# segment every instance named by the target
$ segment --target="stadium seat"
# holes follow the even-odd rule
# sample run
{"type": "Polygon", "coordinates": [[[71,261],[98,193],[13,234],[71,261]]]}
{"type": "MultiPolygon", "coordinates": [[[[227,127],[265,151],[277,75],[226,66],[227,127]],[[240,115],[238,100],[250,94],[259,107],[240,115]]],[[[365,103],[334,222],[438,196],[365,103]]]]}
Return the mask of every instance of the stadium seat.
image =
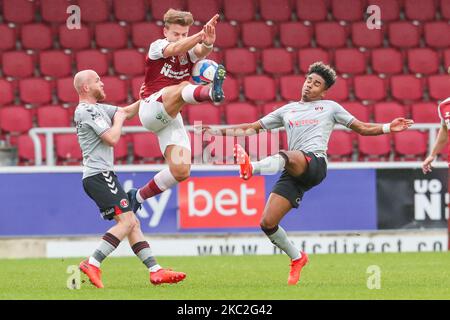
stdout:
{"type": "Polygon", "coordinates": [[[450,65],[450,49],[447,49],[443,51],[444,68],[444,69],[449,67],[450,65]]]}
{"type": "Polygon", "coordinates": [[[0,24],[0,52],[8,50],[11,50],[15,49],[16,45],[16,29],[8,26],[9,25],[4,24],[0,24]]]}
{"type": "Polygon", "coordinates": [[[396,75],[391,77],[391,93],[394,99],[406,101],[415,101],[423,98],[423,88],[421,80],[412,75],[396,75]]]}
{"type": "MultiPolygon", "coordinates": [[[[285,101],[274,101],[272,102],[268,102],[261,106],[261,115],[262,117],[285,105],[289,103],[285,101]]],[[[296,100],[298,100],[297,98],[296,100]]]]}
{"type": "Polygon", "coordinates": [[[119,49],[127,47],[127,41],[128,41],[126,29],[120,25],[116,23],[100,23],[95,25],[95,36],[96,44],[98,48],[114,49],[119,49]]]}
{"type": "Polygon", "coordinates": [[[1,91],[0,98],[0,107],[7,105],[13,102],[14,98],[14,89],[12,83],[4,79],[0,79],[0,93],[1,91]]]}
{"type": "Polygon", "coordinates": [[[270,74],[275,75],[285,74],[289,73],[293,73],[293,57],[292,53],[283,48],[269,48],[262,51],[262,63],[263,71],[270,74]]]}
{"type": "Polygon", "coordinates": [[[145,59],[146,54],[141,53],[134,49],[124,49],[122,50],[118,50],[114,51],[113,56],[113,63],[114,69],[116,74],[120,74],[130,76],[140,75],[144,73],[145,59]]]}
{"type": "Polygon", "coordinates": [[[276,90],[275,81],[271,77],[262,75],[252,75],[244,77],[244,96],[248,99],[254,101],[271,101],[275,99],[276,95],[276,90]]]}
{"type": "Polygon", "coordinates": [[[60,24],[63,23],[64,25],[68,17],[67,9],[70,5],[67,0],[40,0],[42,21],[50,23],[56,23],[60,24]]]}
{"type": "Polygon", "coordinates": [[[329,89],[328,90],[325,96],[325,99],[329,100],[333,100],[338,102],[348,100],[349,92],[349,85],[347,80],[343,78],[338,76],[338,77],[334,85],[329,89]]]}
{"type": "Polygon", "coordinates": [[[13,106],[9,107],[4,107],[0,108],[0,131],[15,135],[22,134],[27,132],[33,127],[32,116],[32,112],[28,109],[21,106],[13,106]]]}
{"type": "Polygon", "coordinates": [[[450,0],[440,0],[440,7],[442,18],[446,20],[450,20],[450,0]]]}
{"type": "Polygon", "coordinates": [[[406,130],[406,131],[398,133],[394,135],[394,142],[395,160],[410,161],[423,161],[425,158],[428,151],[427,134],[423,132],[416,130],[406,130]]]}
{"type": "Polygon", "coordinates": [[[36,105],[46,104],[50,103],[52,99],[51,88],[51,84],[47,81],[41,78],[29,78],[20,80],[19,84],[19,88],[20,98],[22,102],[31,104],[36,105]]]}
{"type": "Polygon", "coordinates": [[[332,14],[335,20],[348,21],[355,21],[362,20],[365,9],[363,0],[331,0],[332,14]]]}
{"type": "Polygon", "coordinates": [[[436,5],[436,1],[411,0],[405,0],[405,15],[408,20],[429,21],[435,19],[437,9],[436,5]]]}
{"type": "Polygon", "coordinates": [[[88,23],[98,23],[108,21],[111,10],[110,5],[110,1],[98,0],[78,0],[78,4],[82,13],[81,16],[81,21],[88,23]]]}
{"type": "Polygon", "coordinates": [[[236,21],[241,23],[251,21],[253,20],[255,15],[256,9],[256,4],[254,0],[228,0],[224,2],[224,12],[226,20],[231,21],[236,21]]]}
{"type": "Polygon", "coordinates": [[[289,101],[299,101],[301,98],[301,92],[303,84],[305,80],[305,76],[295,75],[289,75],[280,77],[280,94],[283,99],[289,101]]]}
{"type": "Polygon", "coordinates": [[[244,46],[249,47],[253,47],[261,49],[271,47],[273,44],[273,40],[275,35],[273,26],[271,26],[264,22],[258,21],[253,21],[251,22],[246,22],[241,25],[242,35],[242,41],[244,46]]]}
{"type": "Polygon", "coordinates": [[[40,50],[45,50],[51,48],[53,45],[53,37],[52,32],[50,27],[45,24],[37,23],[33,24],[27,24],[22,26],[21,33],[21,40],[23,49],[40,50]]]}
{"type": "Polygon", "coordinates": [[[310,47],[311,43],[311,39],[313,34],[314,29],[311,27],[299,22],[286,22],[281,24],[280,25],[280,42],[282,46],[287,47],[296,48],[310,47]]]}
{"type": "Polygon", "coordinates": [[[386,81],[375,75],[363,75],[354,77],[354,92],[357,99],[361,100],[374,101],[378,101],[386,99],[386,87],[385,82],[386,81]]]}
{"type": "Polygon", "coordinates": [[[245,142],[245,147],[252,161],[261,160],[267,157],[277,153],[281,150],[280,139],[279,132],[275,132],[262,130],[257,134],[251,135],[246,137],[245,142]]]}
{"type": "Polygon", "coordinates": [[[39,63],[40,67],[41,75],[56,78],[68,76],[72,74],[72,56],[63,52],[59,50],[53,50],[51,51],[44,51],[40,52],[39,57],[39,63]]]}
{"type": "Polygon", "coordinates": [[[362,103],[355,101],[351,102],[341,102],[340,104],[351,114],[357,119],[360,121],[365,122],[370,122],[370,116],[371,112],[369,106],[364,106],[362,103]]]}
{"type": "Polygon", "coordinates": [[[104,53],[99,50],[84,50],[82,51],[78,51],[75,56],[75,59],[77,70],[83,70],[90,69],[96,71],[99,76],[102,76],[108,74],[109,64],[108,55],[104,53]]]}
{"type": "Polygon", "coordinates": [[[443,49],[450,47],[450,26],[447,22],[439,21],[434,22],[430,22],[426,23],[424,28],[425,36],[425,41],[426,45],[434,48],[443,49]]]}
{"type": "Polygon", "coordinates": [[[106,94],[106,101],[109,103],[118,103],[125,102],[128,97],[127,86],[126,81],[121,79],[117,77],[110,76],[106,76],[101,79],[104,84],[104,90],[106,94]]]}
{"type": "Polygon", "coordinates": [[[239,83],[237,79],[236,79],[230,75],[227,75],[225,80],[223,84],[223,90],[225,94],[225,102],[230,102],[239,99],[240,89],[239,83]]]}
{"type": "Polygon", "coordinates": [[[128,140],[126,135],[120,139],[114,147],[114,163],[117,164],[125,164],[127,163],[128,153],[128,140]]]}
{"type": "MultiPolygon", "coordinates": [[[[124,126],[142,126],[139,116],[136,116],[130,119],[124,121],[124,126]]],[[[128,137],[131,142],[131,136],[129,135],[127,135],[127,139],[128,137]]]]}
{"type": "Polygon", "coordinates": [[[2,54],[2,63],[3,75],[6,76],[16,78],[23,78],[32,76],[34,72],[34,66],[33,57],[29,54],[23,51],[9,51],[2,54]]]}
{"type": "Polygon", "coordinates": [[[33,22],[35,18],[35,2],[27,0],[3,0],[3,17],[6,22],[21,24],[33,22]]]}
{"type": "Polygon", "coordinates": [[[225,59],[224,57],[226,67],[228,72],[235,75],[240,75],[251,74],[256,72],[256,57],[255,53],[245,48],[230,48],[225,51],[225,59]]]}
{"type": "Polygon", "coordinates": [[[346,45],[347,35],[344,27],[337,22],[319,22],[315,24],[315,34],[317,46],[321,47],[325,49],[331,49],[343,47],[346,45]]]}
{"type": "Polygon", "coordinates": [[[299,20],[315,22],[322,21],[326,20],[328,12],[327,9],[327,0],[296,0],[296,13],[299,20]]]}
{"type": "Polygon", "coordinates": [[[78,103],[79,98],[73,85],[73,79],[72,77],[69,77],[65,78],[57,79],[56,85],[57,93],[57,97],[60,102],[65,103],[69,103],[73,104],[78,103]]]}
{"type": "Polygon", "coordinates": [[[209,59],[221,64],[223,64],[223,53],[225,52],[218,50],[213,50],[207,57],[207,59],[209,59]]]}
{"type": "MultiPolygon", "coordinates": [[[[366,22],[353,22],[351,28],[352,40],[354,47],[371,48],[369,49],[375,48],[382,47],[383,43],[384,34],[383,33],[383,29],[371,29],[367,28],[366,22]]],[[[384,14],[383,17],[384,20],[384,14]]]]}
{"type": "Polygon", "coordinates": [[[67,109],[61,107],[56,105],[52,105],[48,106],[44,106],[37,108],[37,123],[39,127],[70,127],[70,117],[67,109]]]}
{"type": "Polygon", "coordinates": [[[351,161],[353,154],[353,137],[351,133],[343,130],[334,130],[331,135],[329,140],[327,152],[328,158],[331,161],[351,161]]]}
{"type": "Polygon", "coordinates": [[[78,141],[77,134],[56,134],[54,137],[56,151],[57,165],[80,165],[82,161],[82,153],[78,141]]]}
{"type": "Polygon", "coordinates": [[[205,142],[204,152],[204,159],[206,163],[223,164],[234,164],[235,162],[233,155],[233,147],[238,141],[241,145],[245,145],[245,137],[223,136],[212,136],[207,133],[202,136],[205,142]]]}
{"type": "Polygon", "coordinates": [[[389,45],[400,48],[406,48],[419,47],[420,38],[421,34],[419,26],[417,26],[410,22],[404,21],[399,21],[395,22],[391,22],[388,28],[389,36],[389,45]]]}
{"type": "Polygon", "coordinates": [[[281,22],[291,20],[292,8],[291,3],[292,5],[292,0],[279,0],[275,1],[271,0],[259,0],[260,12],[262,20],[267,20],[275,22],[281,22]]]}
{"type": "Polygon", "coordinates": [[[436,100],[441,101],[445,99],[450,96],[449,90],[450,86],[450,79],[448,75],[432,75],[427,78],[429,91],[430,98],[436,100]]]}
{"type": "Polygon", "coordinates": [[[113,4],[114,12],[116,19],[120,21],[124,21],[129,23],[142,21],[145,20],[147,10],[146,5],[146,0],[130,0],[126,1],[120,0],[114,0],[113,4]]]}
{"type": "Polygon", "coordinates": [[[302,49],[298,50],[298,54],[299,68],[301,73],[307,73],[310,65],[315,62],[317,61],[321,61],[326,64],[330,64],[331,62],[330,54],[326,50],[318,48],[304,48],[306,49],[302,49]]]}
{"type": "Polygon", "coordinates": [[[158,20],[162,21],[164,15],[167,11],[167,10],[171,8],[179,10],[184,10],[186,9],[184,0],[167,0],[163,1],[157,0],[151,0],[151,10],[152,19],[154,20],[158,20]]]}
{"type": "Polygon", "coordinates": [[[412,119],[415,123],[440,123],[440,118],[439,118],[437,105],[436,103],[428,102],[419,102],[421,103],[416,103],[412,105],[411,109],[412,119]]]}
{"type": "Polygon", "coordinates": [[[193,14],[194,20],[204,23],[208,22],[213,16],[221,11],[220,2],[216,0],[186,0],[187,6],[187,10],[193,14]]]}
{"type": "Polygon", "coordinates": [[[238,46],[239,32],[239,28],[235,25],[228,22],[219,22],[216,27],[216,37],[215,46],[221,49],[229,48],[233,48],[238,46]]]}
{"type": "Polygon", "coordinates": [[[390,155],[391,151],[391,135],[367,136],[357,135],[357,144],[359,153],[358,157],[359,161],[384,161],[389,160],[390,155]]]}
{"type": "Polygon", "coordinates": [[[437,52],[431,49],[427,48],[416,48],[412,49],[409,49],[407,54],[408,60],[408,68],[411,73],[422,74],[427,75],[437,73],[439,69],[439,57],[437,52]]]}
{"type": "Polygon", "coordinates": [[[359,50],[354,48],[343,48],[339,49],[336,49],[334,61],[337,72],[343,74],[349,74],[354,75],[366,73],[367,61],[365,54],[359,50]]]}
{"type": "Polygon", "coordinates": [[[163,156],[160,151],[158,137],[154,133],[148,132],[140,133],[132,134],[132,140],[134,160],[135,163],[154,163],[163,161],[163,156]]]}
{"type": "Polygon", "coordinates": [[[390,123],[393,119],[401,117],[406,117],[407,113],[405,107],[397,103],[393,102],[381,102],[383,103],[378,103],[374,105],[374,121],[377,123],[390,123]]]}
{"type": "MultiPolygon", "coordinates": [[[[215,106],[210,103],[204,103],[196,105],[189,105],[187,109],[187,117],[189,124],[194,125],[194,122],[199,121],[203,123],[208,125],[215,124],[221,124],[221,112],[219,107],[215,106]]],[[[183,111],[186,110],[185,107],[183,111]]]]}
{"type": "Polygon", "coordinates": [[[225,105],[225,118],[227,124],[232,124],[251,123],[256,121],[259,119],[258,114],[257,107],[253,105],[246,103],[241,103],[232,103],[225,105]]]}
{"type": "Polygon", "coordinates": [[[402,73],[403,67],[403,58],[401,53],[399,50],[392,48],[381,48],[372,50],[371,55],[372,67],[374,72],[380,74],[385,74],[389,75],[402,73]]]}
{"type": "Polygon", "coordinates": [[[367,6],[372,5],[376,5],[381,8],[380,9],[382,16],[382,20],[385,22],[389,22],[399,20],[400,16],[401,1],[393,0],[368,0],[368,2],[367,6]]]}
{"type": "MultiPolygon", "coordinates": [[[[18,165],[35,165],[35,149],[33,141],[31,137],[27,134],[23,134],[18,137],[17,142],[17,149],[18,165]]],[[[46,143],[44,135],[39,135],[39,139],[41,143],[41,153],[42,161],[46,161],[46,143]]]]}
{"type": "Polygon", "coordinates": [[[81,25],[81,29],[68,29],[63,23],[59,28],[59,42],[62,48],[74,50],[80,50],[90,48],[91,44],[91,40],[92,34],[91,30],[85,25],[81,25]]]}
{"type": "Polygon", "coordinates": [[[134,100],[140,99],[139,93],[141,87],[144,82],[145,78],[144,76],[136,76],[138,77],[134,77],[131,81],[131,84],[132,96],[134,100]]]}
{"type": "Polygon", "coordinates": [[[150,44],[154,41],[158,39],[164,38],[163,31],[163,27],[151,22],[139,22],[133,24],[131,28],[131,34],[133,46],[137,48],[144,48],[146,52],[148,52],[150,44]]]}

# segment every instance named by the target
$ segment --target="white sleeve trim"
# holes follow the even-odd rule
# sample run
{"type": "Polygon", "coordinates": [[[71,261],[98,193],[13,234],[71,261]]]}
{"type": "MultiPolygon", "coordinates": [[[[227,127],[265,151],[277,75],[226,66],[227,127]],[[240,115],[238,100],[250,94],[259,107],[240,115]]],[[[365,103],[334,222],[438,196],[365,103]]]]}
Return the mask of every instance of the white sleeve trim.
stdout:
{"type": "Polygon", "coordinates": [[[148,54],[149,59],[152,60],[156,60],[160,59],[164,57],[163,54],[164,49],[170,44],[168,40],[167,42],[167,39],[160,39],[155,41],[154,41],[150,46],[148,54]]]}

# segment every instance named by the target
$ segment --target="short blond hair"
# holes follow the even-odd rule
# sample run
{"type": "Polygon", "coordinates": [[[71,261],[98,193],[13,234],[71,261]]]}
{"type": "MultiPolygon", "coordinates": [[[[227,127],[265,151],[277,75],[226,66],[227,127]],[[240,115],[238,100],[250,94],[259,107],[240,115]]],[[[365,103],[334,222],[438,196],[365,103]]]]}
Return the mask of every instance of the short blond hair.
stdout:
{"type": "Polygon", "coordinates": [[[164,15],[164,23],[165,27],[167,27],[172,24],[175,24],[183,26],[190,26],[194,23],[193,15],[189,12],[177,10],[170,8],[164,15]]]}

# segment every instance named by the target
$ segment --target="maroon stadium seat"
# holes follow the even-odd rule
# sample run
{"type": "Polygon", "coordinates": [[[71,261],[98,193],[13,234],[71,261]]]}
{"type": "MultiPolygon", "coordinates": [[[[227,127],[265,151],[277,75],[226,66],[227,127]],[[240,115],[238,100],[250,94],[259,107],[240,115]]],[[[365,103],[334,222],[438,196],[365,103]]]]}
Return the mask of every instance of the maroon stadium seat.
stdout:
{"type": "Polygon", "coordinates": [[[72,56],[63,52],[59,50],[54,50],[50,51],[44,51],[40,52],[39,56],[39,60],[41,75],[45,76],[54,77],[63,77],[68,76],[72,74],[72,56]]]}
{"type": "Polygon", "coordinates": [[[357,119],[363,122],[370,122],[370,116],[371,112],[370,111],[370,107],[366,106],[359,102],[353,101],[355,102],[341,102],[340,104],[351,114],[357,119]]]}
{"type": "Polygon", "coordinates": [[[314,22],[318,21],[322,21],[326,20],[328,11],[327,10],[327,0],[296,0],[296,12],[299,20],[314,21],[314,22]]]}
{"type": "Polygon", "coordinates": [[[436,103],[428,102],[420,102],[422,103],[417,103],[412,105],[411,109],[412,119],[415,123],[440,123],[440,119],[438,113],[437,105],[436,103]]]}
{"type": "Polygon", "coordinates": [[[335,20],[349,21],[353,21],[362,20],[365,9],[364,5],[363,0],[331,0],[332,13],[335,20]]]}
{"type": "Polygon", "coordinates": [[[114,147],[114,162],[117,164],[126,164],[128,155],[128,141],[127,136],[122,136],[122,137],[114,147]]]}
{"type": "Polygon", "coordinates": [[[3,0],[3,17],[5,21],[15,23],[21,24],[25,23],[29,23],[33,21],[35,16],[35,2],[27,0],[3,0]]]}
{"type": "Polygon", "coordinates": [[[157,0],[151,0],[151,11],[152,19],[155,20],[163,20],[163,17],[169,8],[177,9],[178,10],[182,10],[186,9],[184,0],[167,0],[163,1],[157,0]]]}
{"type": "Polygon", "coordinates": [[[264,22],[258,21],[254,21],[248,22],[242,24],[241,29],[242,27],[242,41],[244,45],[248,47],[263,48],[267,48],[273,46],[274,30],[275,29],[264,22]]]}
{"type": "Polygon", "coordinates": [[[3,51],[15,49],[16,45],[16,29],[12,28],[5,24],[0,24],[0,52],[3,51]]]}
{"type": "Polygon", "coordinates": [[[401,73],[403,69],[403,60],[401,52],[399,50],[392,48],[381,48],[372,50],[371,54],[371,58],[373,71],[379,74],[388,74],[388,75],[401,73]]]}
{"type": "Polygon", "coordinates": [[[1,91],[0,98],[0,107],[4,105],[11,104],[9,103],[13,102],[14,96],[14,89],[12,83],[4,79],[0,79],[0,93],[1,91]]]}
{"type": "Polygon", "coordinates": [[[379,77],[375,75],[363,75],[361,76],[356,76],[354,79],[354,90],[356,98],[360,100],[377,101],[385,99],[387,94],[386,89],[385,81],[379,77]]]}
{"type": "Polygon", "coordinates": [[[382,47],[383,43],[383,29],[368,29],[366,22],[353,22],[351,28],[352,40],[354,47],[375,48],[382,47]]]}
{"type": "Polygon", "coordinates": [[[314,29],[311,27],[299,22],[286,22],[281,24],[280,25],[280,43],[285,47],[299,48],[306,47],[310,47],[311,43],[311,39],[313,34],[314,29]]]}
{"type": "Polygon", "coordinates": [[[255,53],[245,48],[230,48],[225,51],[225,62],[227,69],[230,73],[238,75],[256,73],[256,58],[255,53]]]}
{"type": "Polygon", "coordinates": [[[396,75],[391,77],[391,93],[394,98],[399,100],[412,101],[418,100],[422,99],[423,95],[423,88],[421,80],[412,75],[396,75]]]}
{"type": "Polygon", "coordinates": [[[433,75],[428,77],[428,82],[429,94],[431,99],[439,100],[443,100],[450,96],[449,87],[450,89],[450,79],[448,75],[433,75]]]}
{"type": "Polygon", "coordinates": [[[426,156],[428,150],[427,143],[428,134],[415,130],[406,130],[406,131],[398,133],[394,135],[394,142],[395,158],[396,160],[413,161],[422,161],[426,156]]]}
{"type": "MultiPolygon", "coordinates": [[[[124,126],[142,126],[139,116],[136,116],[132,118],[128,120],[126,120],[124,122],[124,126]]],[[[131,136],[127,136],[128,139],[129,137],[131,141],[131,136]]]]}
{"type": "Polygon", "coordinates": [[[271,0],[259,0],[260,9],[260,13],[263,20],[268,20],[276,22],[281,22],[291,20],[292,6],[291,7],[292,1],[290,0],[279,0],[275,1],[271,0]]]}
{"type": "Polygon", "coordinates": [[[84,50],[82,51],[78,51],[75,56],[76,66],[78,71],[83,70],[90,69],[96,71],[99,76],[107,75],[109,67],[108,54],[103,53],[99,50],[84,50]]]}
{"type": "Polygon", "coordinates": [[[442,14],[443,19],[450,20],[450,0],[440,0],[441,16],[442,14]]]}
{"type": "Polygon", "coordinates": [[[65,23],[68,17],[67,9],[71,4],[66,0],[40,0],[41,6],[41,12],[42,20],[46,22],[53,23],[65,23]]]}
{"type": "Polygon", "coordinates": [[[360,161],[384,161],[388,160],[391,152],[391,135],[367,136],[357,135],[358,143],[357,141],[358,148],[360,161]]]}
{"type": "Polygon", "coordinates": [[[328,158],[331,161],[351,161],[353,154],[353,136],[350,132],[346,132],[342,130],[334,130],[331,135],[329,140],[327,152],[328,158]]]}
{"type": "Polygon", "coordinates": [[[135,47],[140,48],[144,48],[146,52],[148,52],[150,44],[154,41],[158,39],[164,38],[163,31],[163,27],[151,22],[139,22],[133,24],[131,30],[132,42],[135,47]]]}
{"type": "Polygon", "coordinates": [[[257,107],[253,105],[246,103],[241,103],[232,103],[225,105],[225,118],[227,124],[232,124],[251,123],[256,121],[259,119],[258,114],[257,107]]]}
{"type": "Polygon", "coordinates": [[[408,68],[411,73],[427,74],[426,75],[437,73],[439,69],[439,57],[437,52],[431,49],[427,48],[415,48],[413,49],[409,49],[407,54],[408,58],[408,68]]]}
{"type": "Polygon", "coordinates": [[[326,101],[327,100],[342,101],[348,100],[349,92],[349,85],[347,80],[341,77],[338,77],[334,85],[329,89],[328,90],[325,96],[326,101]]]}
{"type": "Polygon", "coordinates": [[[77,134],[58,134],[54,136],[55,138],[55,143],[57,162],[58,165],[79,165],[82,161],[82,153],[78,141],[77,134]]]}
{"type": "Polygon", "coordinates": [[[32,56],[23,51],[10,51],[3,53],[2,58],[3,68],[2,66],[4,76],[7,76],[17,78],[23,78],[32,76],[34,71],[34,64],[32,56]]]}
{"type": "Polygon", "coordinates": [[[408,20],[430,21],[435,19],[437,9],[435,1],[411,0],[405,0],[405,15],[408,20]]]}
{"type": "Polygon", "coordinates": [[[224,2],[224,12],[226,20],[233,21],[241,22],[245,22],[252,21],[254,18],[256,10],[255,1],[253,0],[228,0],[224,2]]]}
{"type": "Polygon", "coordinates": [[[127,33],[125,28],[116,23],[100,23],[96,24],[95,31],[95,38],[97,47],[101,48],[112,49],[119,49],[127,47],[127,33]]]}
{"type": "Polygon", "coordinates": [[[255,101],[271,101],[275,99],[276,93],[276,89],[275,82],[272,77],[261,75],[253,75],[251,76],[246,76],[244,79],[244,94],[246,98],[255,101]]]}
{"type": "Polygon", "coordinates": [[[401,117],[406,117],[406,108],[403,106],[397,103],[393,102],[381,102],[383,103],[378,103],[374,105],[374,121],[378,123],[390,123],[393,119],[401,117]]]}
{"type": "MultiPolygon", "coordinates": [[[[17,142],[17,147],[18,165],[35,165],[35,149],[33,141],[28,134],[23,134],[18,137],[17,142]]],[[[44,136],[40,134],[39,138],[41,143],[41,156],[43,161],[47,160],[46,159],[46,144],[44,136]]]]}
{"type": "Polygon", "coordinates": [[[44,106],[37,108],[37,123],[39,127],[70,127],[70,118],[68,110],[59,106],[52,105],[50,106],[44,106]]]}
{"type": "Polygon", "coordinates": [[[208,22],[214,15],[219,13],[221,10],[219,1],[215,0],[187,0],[187,10],[193,14],[194,20],[204,23],[208,22]]]}
{"type": "Polygon", "coordinates": [[[318,46],[327,49],[331,49],[335,48],[344,47],[347,39],[347,35],[344,27],[337,22],[319,22],[315,24],[315,29],[316,41],[318,46]]]}
{"type": "Polygon", "coordinates": [[[101,78],[101,80],[104,84],[104,90],[106,94],[106,101],[109,103],[118,103],[125,102],[128,96],[127,87],[126,81],[123,80],[117,77],[107,76],[101,78]]]}
{"type": "Polygon", "coordinates": [[[404,21],[394,22],[390,23],[388,30],[389,30],[389,41],[390,45],[396,47],[401,48],[405,48],[418,47],[420,39],[421,34],[420,33],[420,28],[410,22],[404,21]]]}
{"type": "Polygon", "coordinates": [[[293,57],[292,53],[283,48],[269,48],[263,50],[262,55],[262,60],[263,72],[271,74],[282,74],[293,73],[293,57]]]}
{"type": "MultiPolygon", "coordinates": [[[[261,115],[264,116],[283,106],[287,104],[289,102],[283,101],[272,101],[274,102],[269,102],[262,105],[261,110],[261,115]]],[[[298,100],[297,98],[296,100],[298,100]]]]}
{"type": "Polygon", "coordinates": [[[46,104],[50,103],[52,98],[51,91],[51,86],[49,82],[43,79],[39,78],[29,78],[20,80],[19,84],[19,88],[20,98],[22,102],[27,103],[39,105],[40,104],[46,104]]]}
{"type": "Polygon", "coordinates": [[[444,68],[448,68],[450,65],[450,49],[447,49],[443,51],[444,67],[444,68]]]}
{"type": "Polygon", "coordinates": [[[81,18],[82,21],[88,23],[96,23],[103,22],[109,20],[109,16],[111,11],[110,5],[110,1],[98,0],[78,0],[78,4],[82,13],[81,18]]]}
{"type": "Polygon", "coordinates": [[[239,28],[236,26],[228,22],[221,22],[217,24],[216,29],[216,37],[215,46],[220,48],[220,49],[237,47],[238,40],[239,36],[239,28]]]}
{"type": "Polygon", "coordinates": [[[63,103],[74,103],[72,104],[78,103],[79,98],[73,85],[73,77],[69,77],[65,78],[57,79],[56,87],[57,89],[57,96],[59,101],[63,103]]]}
{"type": "Polygon", "coordinates": [[[368,0],[368,2],[367,6],[372,5],[376,5],[380,7],[382,18],[383,21],[388,22],[392,21],[399,20],[400,16],[400,13],[401,1],[395,0],[368,0]]]}
{"type": "Polygon", "coordinates": [[[447,22],[439,21],[434,22],[430,22],[426,23],[424,28],[425,34],[425,41],[426,45],[434,48],[445,49],[450,47],[450,26],[447,22]]]}
{"type": "Polygon", "coordinates": [[[230,75],[227,75],[225,80],[223,84],[223,90],[225,94],[225,101],[228,102],[234,101],[238,99],[239,97],[239,93],[240,87],[238,82],[235,78],[230,75]]]}
{"type": "Polygon", "coordinates": [[[86,49],[90,47],[91,43],[92,32],[90,30],[86,25],[81,25],[81,29],[74,29],[70,30],[63,23],[59,28],[59,42],[62,48],[77,50],[86,49]]]}
{"type": "Polygon", "coordinates": [[[195,121],[200,121],[205,124],[209,125],[214,124],[221,124],[221,112],[219,107],[215,106],[210,103],[204,103],[196,105],[189,105],[187,109],[187,117],[190,124],[193,125],[195,121]]]}
{"type": "Polygon", "coordinates": [[[146,133],[140,133],[132,134],[132,140],[134,159],[134,163],[151,163],[160,162],[163,160],[163,156],[160,151],[158,138],[155,134],[150,132],[146,133]]]}
{"type": "Polygon", "coordinates": [[[305,80],[305,76],[295,75],[288,75],[280,78],[280,92],[282,99],[290,101],[299,101],[301,98],[301,92],[303,84],[305,80]]]}
{"type": "Polygon", "coordinates": [[[325,50],[318,48],[304,48],[306,49],[301,49],[298,51],[298,55],[299,67],[301,73],[307,73],[308,70],[310,65],[315,62],[320,61],[321,61],[326,64],[330,64],[331,62],[330,56],[328,52],[325,50]]]}
{"type": "Polygon", "coordinates": [[[122,74],[127,76],[131,76],[140,75],[144,73],[145,58],[145,54],[141,53],[134,49],[125,49],[119,50],[114,51],[113,56],[113,63],[114,69],[116,74],[122,74]]]}
{"type": "Polygon", "coordinates": [[[51,48],[53,44],[53,39],[52,32],[49,26],[39,23],[33,24],[27,24],[22,26],[21,33],[21,39],[22,45],[24,49],[43,50],[51,48]]]}
{"type": "Polygon", "coordinates": [[[275,132],[267,131],[263,130],[256,134],[246,137],[245,142],[246,149],[252,161],[261,160],[267,157],[277,153],[281,150],[280,140],[279,133],[275,132]]]}
{"type": "Polygon", "coordinates": [[[365,54],[359,50],[354,48],[344,48],[335,50],[335,58],[334,60],[337,72],[343,74],[351,74],[353,75],[366,73],[367,61],[365,54]]]}
{"type": "Polygon", "coordinates": [[[133,99],[140,99],[139,95],[140,89],[145,80],[145,76],[136,76],[138,77],[134,77],[131,81],[131,85],[132,95],[133,99]]]}
{"type": "Polygon", "coordinates": [[[223,64],[223,51],[221,51],[213,50],[207,57],[207,59],[209,59],[221,64],[223,64]]]}
{"type": "Polygon", "coordinates": [[[114,9],[114,13],[117,20],[131,23],[133,22],[137,22],[145,20],[147,10],[146,5],[146,0],[130,0],[126,1],[120,0],[114,0],[113,5],[114,9]]]}
{"type": "Polygon", "coordinates": [[[13,106],[11,107],[6,107],[0,108],[0,131],[15,135],[25,133],[33,127],[32,118],[32,113],[30,110],[20,106],[13,106]]]}

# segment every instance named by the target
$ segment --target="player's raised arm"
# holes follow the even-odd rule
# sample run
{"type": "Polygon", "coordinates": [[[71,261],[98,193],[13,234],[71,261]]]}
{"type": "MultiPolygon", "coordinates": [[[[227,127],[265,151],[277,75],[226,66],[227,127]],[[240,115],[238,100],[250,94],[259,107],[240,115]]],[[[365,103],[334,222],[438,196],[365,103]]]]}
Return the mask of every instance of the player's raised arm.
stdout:
{"type": "Polygon", "coordinates": [[[396,118],[390,123],[383,124],[369,123],[365,123],[360,121],[356,119],[351,123],[350,128],[354,131],[361,135],[366,136],[372,136],[379,135],[392,132],[400,132],[408,129],[414,122],[410,119],[400,118],[396,118]]]}
{"type": "Polygon", "coordinates": [[[194,49],[194,52],[197,57],[201,58],[205,57],[209,54],[210,54],[213,49],[213,45],[214,45],[216,39],[215,28],[219,18],[219,14],[217,14],[212,18],[204,25],[203,30],[204,33],[203,38],[201,44],[197,44],[194,49]]]}
{"type": "Polygon", "coordinates": [[[422,165],[422,170],[424,174],[428,174],[427,173],[432,171],[432,167],[431,164],[436,158],[436,157],[442,150],[445,146],[448,141],[448,130],[446,125],[445,124],[440,127],[437,138],[430,154],[423,162],[422,165]]]}
{"type": "Polygon", "coordinates": [[[204,31],[203,30],[191,36],[185,38],[176,42],[170,43],[163,51],[163,57],[166,58],[172,56],[178,56],[189,51],[191,49],[195,47],[198,43],[202,41],[204,35],[204,31]]]}
{"type": "Polygon", "coordinates": [[[125,113],[127,121],[128,120],[134,117],[139,111],[140,100],[137,101],[127,106],[121,108],[125,113]]]}

